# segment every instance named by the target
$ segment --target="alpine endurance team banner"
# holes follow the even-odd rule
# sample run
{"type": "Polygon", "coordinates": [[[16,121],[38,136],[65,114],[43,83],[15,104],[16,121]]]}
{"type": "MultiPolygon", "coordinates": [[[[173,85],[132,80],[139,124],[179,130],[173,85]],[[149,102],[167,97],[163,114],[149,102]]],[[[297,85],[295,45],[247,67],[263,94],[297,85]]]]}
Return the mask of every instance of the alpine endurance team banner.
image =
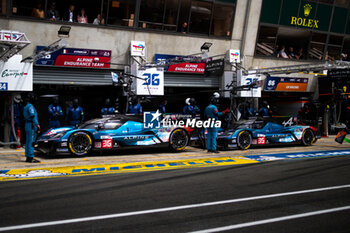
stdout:
{"type": "Polygon", "coordinates": [[[148,68],[150,69],[142,70],[138,70],[138,72],[137,76],[142,79],[137,79],[136,82],[136,94],[139,95],[164,95],[164,71],[156,68],[148,68]]]}
{"type": "Polygon", "coordinates": [[[164,70],[169,72],[173,72],[190,73],[204,74],[205,70],[205,61],[201,61],[200,63],[194,63],[185,61],[187,60],[191,60],[194,58],[183,56],[172,55],[164,54],[155,54],[155,60],[158,64],[165,65],[164,70]],[[176,62],[176,64],[171,64],[169,63],[173,63],[176,62]]]}
{"type": "Polygon", "coordinates": [[[273,77],[269,76],[266,78],[265,87],[265,91],[280,91],[299,92],[305,92],[307,89],[308,82],[308,78],[301,78],[281,77],[273,77]]]}
{"type": "MultiPolygon", "coordinates": [[[[69,67],[92,68],[110,68],[111,54],[111,50],[97,50],[74,48],[63,48],[59,50],[50,54],[43,58],[36,61],[35,65],[42,66],[59,66],[69,67]]],[[[40,50],[45,47],[41,46],[37,46],[37,51],[41,51],[40,50]]]]}
{"type": "Polygon", "coordinates": [[[22,58],[22,55],[15,55],[6,62],[0,62],[0,69],[1,73],[0,80],[0,91],[33,91],[33,63],[21,62],[22,58]]]}

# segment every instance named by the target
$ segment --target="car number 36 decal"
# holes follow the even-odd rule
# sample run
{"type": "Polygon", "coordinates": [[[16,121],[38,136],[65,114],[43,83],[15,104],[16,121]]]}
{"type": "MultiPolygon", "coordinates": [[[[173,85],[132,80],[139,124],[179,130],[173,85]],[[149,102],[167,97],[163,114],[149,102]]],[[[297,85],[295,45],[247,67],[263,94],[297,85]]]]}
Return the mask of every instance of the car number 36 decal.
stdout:
{"type": "Polygon", "coordinates": [[[103,140],[102,141],[102,148],[112,148],[113,145],[112,140],[113,139],[105,139],[103,140]]]}

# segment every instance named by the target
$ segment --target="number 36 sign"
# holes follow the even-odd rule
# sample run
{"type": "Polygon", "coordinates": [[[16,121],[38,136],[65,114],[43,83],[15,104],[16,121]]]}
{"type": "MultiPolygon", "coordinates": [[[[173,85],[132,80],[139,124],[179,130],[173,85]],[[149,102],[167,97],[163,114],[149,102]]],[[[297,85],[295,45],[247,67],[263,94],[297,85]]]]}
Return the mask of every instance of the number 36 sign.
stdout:
{"type": "Polygon", "coordinates": [[[137,82],[137,86],[136,93],[138,95],[164,95],[164,72],[163,70],[159,70],[156,68],[148,68],[150,69],[142,70],[138,70],[138,74],[137,76],[141,79],[137,79],[136,84],[137,82]]]}
{"type": "Polygon", "coordinates": [[[238,92],[238,95],[241,97],[261,97],[261,88],[257,83],[261,82],[261,76],[257,75],[248,75],[246,76],[242,76],[238,81],[238,85],[241,86],[246,86],[253,85],[250,87],[244,88],[243,90],[238,92]],[[254,85],[252,84],[256,83],[256,85],[254,85]]]}

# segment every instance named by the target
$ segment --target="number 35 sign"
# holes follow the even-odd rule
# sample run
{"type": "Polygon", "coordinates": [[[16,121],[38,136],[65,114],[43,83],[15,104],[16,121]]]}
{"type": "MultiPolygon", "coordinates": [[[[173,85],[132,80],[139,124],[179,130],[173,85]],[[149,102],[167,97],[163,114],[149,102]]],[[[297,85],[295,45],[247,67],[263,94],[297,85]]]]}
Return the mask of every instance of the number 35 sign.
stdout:
{"type": "Polygon", "coordinates": [[[138,74],[137,76],[141,79],[137,79],[136,84],[137,82],[137,86],[136,93],[138,95],[164,95],[164,72],[163,70],[159,70],[156,68],[148,68],[150,69],[142,70],[138,70],[138,74]]]}

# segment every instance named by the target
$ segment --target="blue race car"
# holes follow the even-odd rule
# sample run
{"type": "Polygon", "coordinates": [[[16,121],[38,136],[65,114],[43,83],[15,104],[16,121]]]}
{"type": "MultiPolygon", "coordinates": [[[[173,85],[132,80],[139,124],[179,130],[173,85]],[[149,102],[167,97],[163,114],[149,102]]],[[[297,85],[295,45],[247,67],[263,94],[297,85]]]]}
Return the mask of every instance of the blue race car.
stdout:
{"type": "Polygon", "coordinates": [[[158,128],[152,129],[144,129],[142,116],[117,115],[113,117],[90,120],[86,122],[77,128],[71,127],[64,127],[52,129],[39,136],[36,142],[35,149],[45,154],[66,153],[68,152],[76,156],[80,156],[85,155],[92,151],[103,151],[131,147],[160,146],[168,146],[173,151],[183,151],[190,141],[189,133],[184,128],[164,127],[162,125],[158,128]]]}
{"type": "Polygon", "coordinates": [[[217,140],[218,147],[225,149],[229,149],[236,148],[245,150],[250,148],[252,146],[272,145],[283,144],[300,144],[308,146],[316,142],[319,137],[317,134],[317,129],[311,126],[292,125],[292,118],[280,124],[277,119],[269,118],[254,117],[247,120],[238,121],[229,129],[219,132],[217,140]]]}

